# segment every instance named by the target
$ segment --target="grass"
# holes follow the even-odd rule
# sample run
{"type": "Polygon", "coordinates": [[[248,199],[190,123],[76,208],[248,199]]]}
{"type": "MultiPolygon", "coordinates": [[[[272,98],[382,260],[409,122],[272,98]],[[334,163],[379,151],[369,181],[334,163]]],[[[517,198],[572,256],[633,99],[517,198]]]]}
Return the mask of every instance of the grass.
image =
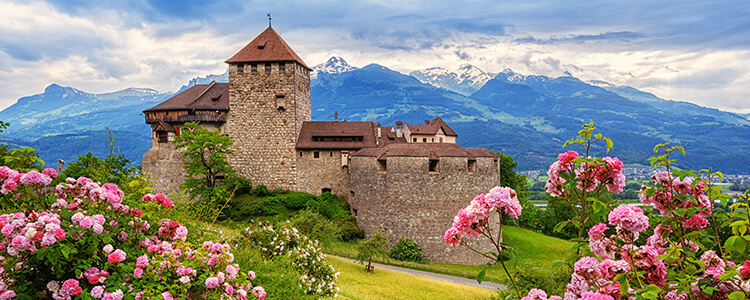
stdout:
{"type": "MultiPolygon", "coordinates": [[[[514,226],[503,226],[503,239],[506,246],[511,247],[516,257],[515,261],[508,261],[506,264],[512,274],[518,272],[536,270],[552,270],[554,261],[563,259],[569,255],[574,243],[560,239],[543,235],[529,230],[514,226]]],[[[484,265],[476,266],[468,265],[450,264],[425,261],[421,261],[416,269],[428,270],[431,267],[443,268],[461,272],[468,272],[476,274],[487,267],[484,265]]],[[[357,252],[357,242],[335,242],[325,249],[353,253],[357,252]]],[[[508,284],[507,276],[502,268],[499,264],[489,268],[486,275],[499,278],[501,280],[487,280],[508,284]]],[[[396,262],[393,259],[389,262],[396,262]]],[[[408,266],[398,265],[404,267],[410,267],[408,266]]]]}
{"type": "Polygon", "coordinates": [[[335,269],[341,273],[337,280],[340,289],[339,294],[344,297],[355,300],[362,299],[481,299],[485,299],[495,294],[491,290],[417,276],[377,268],[371,273],[365,272],[364,267],[360,265],[329,256],[327,260],[335,269]]]}

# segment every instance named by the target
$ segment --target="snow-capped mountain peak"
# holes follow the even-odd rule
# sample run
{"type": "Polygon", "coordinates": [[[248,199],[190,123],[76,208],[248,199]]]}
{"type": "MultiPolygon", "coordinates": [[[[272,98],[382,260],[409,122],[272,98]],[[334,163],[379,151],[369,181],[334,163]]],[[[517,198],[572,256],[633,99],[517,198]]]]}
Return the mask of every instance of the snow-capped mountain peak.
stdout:
{"type": "Polygon", "coordinates": [[[355,67],[348,64],[343,58],[334,56],[334,57],[329,58],[327,62],[322,64],[317,65],[313,68],[313,72],[311,74],[311,78],[316,78],[318,73],[337,74],[343,73],[359,69],[355,67]]]}
{"type": "Polygon", "coordinates": [[[438,87],[446,89],[465,95],[469,95],[473,93],[483,86],[491,77],[480,69],[470,64],[461,64],[457,70],[452,70],[440,67],[436,67],[413,71],[408,74],[425,83],[438,87]]]}

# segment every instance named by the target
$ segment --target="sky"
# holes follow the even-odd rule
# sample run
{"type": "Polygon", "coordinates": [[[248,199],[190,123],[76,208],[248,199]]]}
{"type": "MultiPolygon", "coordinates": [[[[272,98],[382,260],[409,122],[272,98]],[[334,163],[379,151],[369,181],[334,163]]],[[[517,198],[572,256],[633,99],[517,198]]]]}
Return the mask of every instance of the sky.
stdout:
{"type": "Polygon", "coordinates": [[[273,26],[310,67],[320,64],[332,56],[340,56],[358,68],[374,62],[402,73],[432,67],[456,68],[468,62],[487,72],[499,72],[507,68],[524,75],[561,76],[567,72],[583,80],[602,80],[618,85],[629,85],[667,99],[679,100],[739,113],[750,112],[750,1],[660,1],[656,0],[598,1],[562,1],[540,0],[507,1],[485,0],[458,1],[414,0],[357,1],[349,0],[288,1],[276,0],[177,1],[121,0],[117,1],[83,0],[16,1],[0,0],[0,80],[2,87],[0,110],[13,104],[21,97],[42,93],[47,85],[55,83],[93,93],[105,93],[133,87],[173,92],[193,78],[226,71],[225,61],[268,26],[267,12],[271,12],[273,26]]]}

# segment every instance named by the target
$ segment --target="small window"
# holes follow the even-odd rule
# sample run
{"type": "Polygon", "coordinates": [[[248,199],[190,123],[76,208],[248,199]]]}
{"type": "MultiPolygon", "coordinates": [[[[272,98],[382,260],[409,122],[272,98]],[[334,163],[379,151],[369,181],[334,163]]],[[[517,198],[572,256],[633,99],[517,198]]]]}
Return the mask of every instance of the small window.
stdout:
{"type": "Polygon", "coordinates": [[[192,110],[188,110],[188,115],[195,115],[195,110],[194,109],[192,110]]]}
{"type": "Polygon", "coordinates": [[[468,160],[468,172],[470,173],[474,173],[476,170],[476,160],[468,160]]]}
{"type": "Polygon", "coordinates": [[[314,151],[313,154],[313,158],[317,159],[320,158],[320,152],[318,151],[314,151]]]}
{"type": "Polygon", "coordinates": [[[271,66],[270,64],[266,64],[265,67],[265,74],[271,74],[271,66]]]}
{"type": "Polygon", "coordinates": [[[434,172],[432,173],[438,172],[438,160],[430,160],[429,163],[429,172],[434,172]]]}
{"type": "Polygon", "coordinates": [[[432,137],[431,142],[434,143],[435,141],[434,137],[433,139],[432,137]]]}
{"type": "Polygon", "coordinates": [[[417,142],[417,138],[413,138],[413,142],[416,143],[417,142]]]}
{"type": "Polygon", "coordinates": [[[158,138],[158,142],[161,143],[167,143],[168,141],[168,135],[166,131],[158,131],[157,134],[158,138]]]}
{"type": "Polygon", "coordinates": [[[443,138],[441,138],[443,137],[439,138],[439,142],[442,143],[443,143],[443,138]]]}
{"type": "Polygon", "coordinates": [[[358,212],[357,209],[353,209],[352,212],[354,217],[357,217],[358,212]]]}
{"type": "Polygon", "coordinates": [[[424,143],[426,143],[427,139],[425,138],[423,138],[422,141],[424,143]]]}
{"type": "Polygon", "coordinates": [[[378,172],[386,172],[387,168],[387,160],[378,160],[378,172]]]}
{"type": "Polygon", "coordinates": [[[299,153],[299,157],[303,157],[303,153],[301,150],[299,153]]]}
{"type": "Polygon", "coordinates": [[[281,74],[285,74],[285,67],[284,65],[280,65],[279,68],[279,73],[281,74]]]}
{"type": "Polygon", "coordinates": [[[254,64],[252,65],[251,66],[251,74],[254,75],[258,74],[257,67],[258,66],[254,64]]]}
{"type": "Polygon", "coordinates": [[[244,73],[244,64],[239,64],[237,67],[237,75],[243,75],[244,73]]]}
{"type": "Polygon", "coordinates": [[[333,151],[330,152],[330,157],[333,157],[333,151]]]}

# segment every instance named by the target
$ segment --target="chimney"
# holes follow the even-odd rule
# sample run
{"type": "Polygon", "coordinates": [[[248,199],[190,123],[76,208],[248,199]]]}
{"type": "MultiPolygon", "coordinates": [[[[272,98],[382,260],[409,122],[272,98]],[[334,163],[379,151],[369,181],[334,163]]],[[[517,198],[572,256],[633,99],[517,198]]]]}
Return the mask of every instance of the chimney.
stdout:
{"type": "Polygon", "coordinates": [[[381,138],[381,125],[378,121],[377,126],[377,137],[380,138],[381,138]]]}
{"type": "Polygon", "coordinates": [[[429,125],[430,121],[429,120],[425,120],[425,125],[429,125]]]}
{"type": "Polygon", "coordinates": [[[402,134],[403,128],[403,122],[401,121],[397,121],[396,124],[396,132],[397,138],[399,138],[403,137],[403,132],[402,134]]]}
{"type": "Polygon", "coordinates": [[[334,113],[334,122],[338,122],[338,113],[336,110],[334,113]]]}

